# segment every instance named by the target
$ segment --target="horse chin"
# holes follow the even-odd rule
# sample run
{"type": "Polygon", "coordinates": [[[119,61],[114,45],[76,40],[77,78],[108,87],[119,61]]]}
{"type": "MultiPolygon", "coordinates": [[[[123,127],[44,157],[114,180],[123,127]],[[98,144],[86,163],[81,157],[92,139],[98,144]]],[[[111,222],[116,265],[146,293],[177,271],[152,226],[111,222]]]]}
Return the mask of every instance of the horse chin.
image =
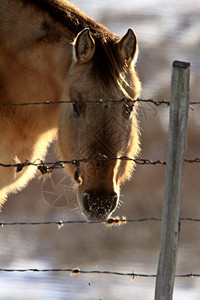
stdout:
{"type": "Polygon", "coordinates": [[[109,215],[93,214],[92,215],[85,212],[82,212],[82,214],[86,219],[89,222],[105,222],[111,217],[112,213],[109,214],[109,215]]]}

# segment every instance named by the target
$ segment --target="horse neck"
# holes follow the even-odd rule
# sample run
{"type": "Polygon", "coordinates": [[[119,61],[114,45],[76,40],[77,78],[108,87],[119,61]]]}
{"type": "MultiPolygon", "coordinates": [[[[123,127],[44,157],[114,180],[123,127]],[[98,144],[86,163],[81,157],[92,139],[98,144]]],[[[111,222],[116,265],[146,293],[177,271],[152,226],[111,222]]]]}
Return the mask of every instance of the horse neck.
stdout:
{"type": "MultiPolygon", "coordinates": [[[[69,33],[62,34],[62,28],[60,28],[59,36],[53,33],[50,37],[45,34],[47,30],[42,28],[40,24],[44,23],[43,14],[38,12],[37,18],[32,17],[32,10],[28,8],[23,11],[19,5],[20,1],[16,2],[3,0],[4,5],[2,9],[2,14],[0,17],[0,76],[0,102],[17,104],[25,102],[38,102],[51,101],[55,102],[60,100],[64,86],[64,82],[71,62],[71,46],[69,40],[69,33]],[[13,23],[13,19],[20,21],[13,23]]],[[[19,120],[31,118],[33,123],[37,123],[41,118],[47,128],[54,127],[56,123],[58,109],[56,105],[52,107],[44,105],[23,107],[21,110],[19,107],[5,108],[7,117],[10,111],[19,120]]],[[[2,4],[0,2],[0,10],[2,4]]]]}
{"type": "MultiPolygon", "coordinates": [[[[65,52],[54,45],[48,45],[37,50],[38,54],[32,49],[25,52],[17,53],[16,58],[12,55],[10,57],[6,55],[3,57],[4,61],[4,72],[0,69],[0,75],[3,74],[3,84],[0,90],[0,102],[14,104],[50,101],[57,102],[63,93],[64,84],[70,62],[65,57],[70,57],[70,49],[65,49],[65,52]],[[67,50],[69,54],[66,56],[67,50]]],[[[1,144],[0,151],[1,161],[3,156],[6,152],[5,162],[15,163],[10,157],[16,157],[20,161],[24,161],[27,159],[34,160],[38,158],[43,159],[47,148],[50,142],[56,138],[57,134],[57,130],[59,113],[59,104],[49,105],[42,105],[14,106],[4,106],[0,108],[0,138],[1,144]]]]}

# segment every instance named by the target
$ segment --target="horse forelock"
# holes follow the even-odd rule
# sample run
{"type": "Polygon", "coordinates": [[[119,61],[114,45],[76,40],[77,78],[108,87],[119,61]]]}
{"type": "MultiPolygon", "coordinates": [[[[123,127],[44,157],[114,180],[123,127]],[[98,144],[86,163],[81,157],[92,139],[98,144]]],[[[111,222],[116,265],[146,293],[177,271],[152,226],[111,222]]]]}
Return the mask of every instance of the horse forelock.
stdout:
{"type": "Polygon", "coordinates": [[[116,45],[117,38],[110,37],[104,38],[106,37],[99,37],[95,39],[96,46],[95,53],[93,59],[92,75],[98,83],[99,80],[103,86],[103,87],[108,88],[119,88],[124,91],[123,86],[128,84],[126,81],[126,74],[128,70],[128,66],[121,58],[118,52],[116,45]]]}

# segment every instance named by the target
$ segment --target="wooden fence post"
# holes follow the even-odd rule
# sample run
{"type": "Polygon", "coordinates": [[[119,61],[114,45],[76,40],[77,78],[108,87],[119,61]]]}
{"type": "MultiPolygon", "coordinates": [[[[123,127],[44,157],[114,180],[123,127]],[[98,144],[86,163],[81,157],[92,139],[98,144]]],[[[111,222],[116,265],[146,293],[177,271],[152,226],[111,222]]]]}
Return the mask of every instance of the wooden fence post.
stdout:
{"type": "Polygon", "coordinates": [[[183,169],[185,154],[185,148],[187,124],[189,105],[189,87],[190,67],[190,63],[174,61],[173,66],[171,86],[170,115],[168,142],[167,160],[165,180],[165,186],[163,207],[160,254],[158,266],[155,295],[155,300],[171,300],[173,295],[174,281],[176,266],[176,262],[178,246],[179,228],[180,211],[183,169]]]}

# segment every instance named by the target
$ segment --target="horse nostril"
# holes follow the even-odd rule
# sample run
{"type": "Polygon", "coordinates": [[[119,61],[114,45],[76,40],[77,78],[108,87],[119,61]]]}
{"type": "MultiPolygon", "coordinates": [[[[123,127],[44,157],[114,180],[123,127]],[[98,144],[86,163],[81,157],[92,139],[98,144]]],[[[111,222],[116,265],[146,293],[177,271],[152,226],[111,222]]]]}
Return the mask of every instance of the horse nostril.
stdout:
{"type": "Polygon", "coordinates": [[[82,203],[84,208],[87,212],[91,211],[91,203],[90,205],[91,194],[90,194],[86,192],[84,194],[83,192],[82,199],[82,203]]]}
{"type": "Polygon", "coordinates": [[[116,193],[115,192],[112,196],[113,204],[112,203],[113,210],[116,206],[118,201],[118,194],[116,193]]]}

